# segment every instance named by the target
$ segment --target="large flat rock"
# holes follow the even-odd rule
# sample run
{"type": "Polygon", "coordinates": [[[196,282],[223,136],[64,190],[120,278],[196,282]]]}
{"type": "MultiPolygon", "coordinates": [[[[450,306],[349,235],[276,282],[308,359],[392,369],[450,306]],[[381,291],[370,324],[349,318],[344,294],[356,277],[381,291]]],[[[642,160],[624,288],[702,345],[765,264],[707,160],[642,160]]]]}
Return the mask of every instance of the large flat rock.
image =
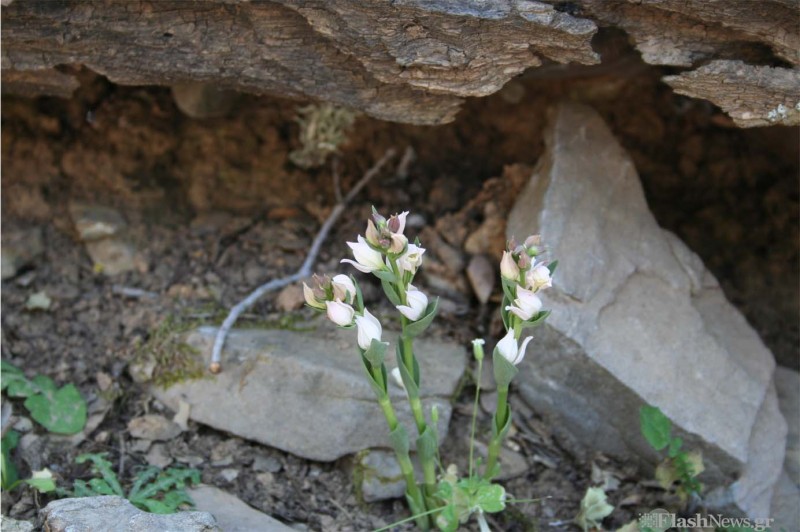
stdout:
{"type": "Polygon", "coordinates": [[[576,451],[596,450],[622,457],[638,457],[652,464],[657,458],[640,433],[637,409],[646,402],[659,407],[673,422],[690,447],[702,449],[708,470],[702,480],[719,489],[715,497],[723,505],[730,503],[752,516],[768,517],[773,486],[781,474],[787,432],[772,383],[775,360],[745,319],[726,299],[719,286],[698,257],[675,236],[661,229],[649,210],[634,165],[596,112],[578,104],[563,104],[554,110],[546,137],[547,150],[509,217],[508,234],[522,238],[531,233],[541,233],[553,257],[560,260],[553,290],[544,293],[545,307],[553,310],[524,363],[518,387],[524,398],[553,421],[553,426],[562,430],[562,437],[576,451]]]}
{"type": "MultiPolygon", "coordinates": [[[[336,329],[326,323],[310,333],[281,330],[233,330],[226,342],[222,373],[203,379],[179,383],[167,389],[153,387],[152,394],[176,411],[181,400],[190,404],[190,419],[312,460],[329,461],[371,447],[390,447],[387,425],[364,374],[357,350],[355,332],[336,329]]],[[[450,400],[466,367],[466,351],[464,347],[450,343],[419,339],[415,343],[422,374],[422,399],[427,415],[435,404],[439,410],[439,436],[444,439],[451,414],[450,400]]],[[[399,417],[405,424],[411,439],[415,440],[415,426],[403,391],[391,382],[391,396],[399,417]]],[[[208,359],[217,328],[203,327],[189,334],[186,342],[199,349],[208,359]]],[[[388,349],[387,364],[394,363],[393,345],[388,349]]]]}

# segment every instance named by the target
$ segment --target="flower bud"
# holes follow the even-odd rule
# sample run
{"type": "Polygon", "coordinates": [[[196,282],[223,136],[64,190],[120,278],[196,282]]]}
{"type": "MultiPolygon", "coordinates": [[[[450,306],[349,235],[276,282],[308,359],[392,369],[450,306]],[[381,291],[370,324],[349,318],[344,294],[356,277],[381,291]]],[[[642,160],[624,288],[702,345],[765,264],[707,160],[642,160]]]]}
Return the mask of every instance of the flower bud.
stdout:
{"type": "Polygon", "coordinates": [[[355,314],[353,307],[340,301],[327,301],[326,303],[328,318],[334,323],[340,326],[344,327],[352,325],[355,314]]]}
{"type": "Polygon", "coordinates": [[[307,304],[312,307],[317,309],[322,310],[326,309],[326,305],[324,299],[318,298],[314,291],[304,282],[303,285],[303,290],[304,298],[307,304]]]}
{"type": "Polygon", "coordinates": [[[406,318],[412,321],[416,321],[423,317],[427,308],[428,303],[428,299],[426,295],[411,285],[409,285],[409,289],[406,293],[406,297],[407,305],[400,305],[396,307],[406,318]]]}
{"type": "Polygon", "coordinates": [[[392,233],[401,235],[403,234],[406,222],[406,218],[410,212],[405,211],[400,214],[391,216],[387,223],[387,227],[392,233]]]}
{"type": "Polygon", "coordinates": [[[473,348],[473,352],[475,359],[479,361],[483,360],[484,356],[484,351],[483,347],[485,343],[484,339],[476,339],[472,341],[473,348]]]}
{"type": "Polygon", "coordinates": [[[516,281],[519,279],[520,271],[519,267],[514,260],[511,253],[508,251],[504,251],[501,261],[500,268],[502,277],[512,281],[516,281]]]}
{"type": "Polygon", "coordinates": [[[368,220],[368,224],[367,229],[365,233],[366,241],[373,246],[380,247],[380,234],[372,220],[368,220]]]}
{"type": "Polygon", "coordinates": [[[367,350],[370,346],[373,339],[380,341],[382,333],[382,327],[379,321],[366,309],[364,309],[364,315],[355,317],[356,324],[358,329],[358,344],[362,349],[367,350]]]}
{"type": "Polygon", "coordinates": [[[334,298],[349,304],[353,303],[357,290],[353,281],[350,277],[340,274],[332,278],[333,293],[334,298]]]}
{"type": "Polygon", "coordinates": [[[401,389],[405,390],[405,385],[402,379],[401,373],[399,367],[395,367],[390,371],[390,375],[394,381],[401,389]]]}
{"type": "Polygon", "coordinates": [[[540,235],[531,235],[526,238],[523,245],[527,248],[530,248],[538,246],[541,244],[541,239],[540,235]]]}
{"type": "Polygon", "coordinates": [[[532,263],[530,257],[525,253],[520,253],[518,256],[517,264],[520,270],[526,271],[530,268],[532,263]]]}
{"type": "Polygon", "coordinates": [[[407,238],[401,234],[391,234],[390,240],[390,244],[388,252],[392,254],[398,254],[402,253],[405,249],[408,242],[407,238]]]}

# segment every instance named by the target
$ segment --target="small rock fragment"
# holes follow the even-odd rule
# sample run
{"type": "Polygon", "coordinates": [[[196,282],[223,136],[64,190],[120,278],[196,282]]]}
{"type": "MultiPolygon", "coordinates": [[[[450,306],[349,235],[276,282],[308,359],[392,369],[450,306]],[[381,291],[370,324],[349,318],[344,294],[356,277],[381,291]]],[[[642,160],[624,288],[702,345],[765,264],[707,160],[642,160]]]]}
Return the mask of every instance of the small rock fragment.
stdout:
{"type": "Polygon", "coordinates": [[[280,291],[276,299],[276,305],[280,311],[289,312],[302,308],[305,301],[302,286],[295,284],[290,284],[280,291]]]}
{"type": "Polygon", "coordinates": [[[0,276],[5,280],[14,277],[18,273],[21,268],[30,264],[39,256],[43,253],[44,249],[42,233],[42,229],[37,227],[31,229],[16,231],[12,230],[4,231],[2,237],[2,249],[0,253],[0,276]]]}
{"type": "Polygon", "coordinates": [[[128,226],[121,214],[116,210],[109,207],[76,203],[72,203],[69,207],[69,211],[74,225],[80,239],[85,242],[98,240],[119,234],[128,226]]]}
{"type": "Polygon", "coordinates": [[[25,304],[25,308],[32,311],[35,310],[41,310],[45,311],[49,309],[52,302],[48,295],[44,291],[40,291],[33,294],[29,296],[25,304]]]}
{"type": "Polygon", "coordinates": [[[151,446],[145,457],[148,464],[163,469],[170,465],[173,461],[173,458],[168,454],[165,443],[156,443],[151,446]]]}
{"type": "Polygon", "coordinates": [[[178,108],[187,116],[198,119],[211,118],[220,118],[226,116],[234,106],[239,96],[237,92],[223,89],[211,84],[197,83],[184,83],[172,85],[172,96],[178,108]]]}
{"type": "Polygon", "coordinates": [[[128,429],[132,437],[150,440],[161,441],[166,441],[176,437],[181,433],[181,429],[177,424],[161,415],[151,414],[132,419],[128,425],[128,429]]]}
{"type": "Polygon", "coordinates": [[[123,498],[115,496],[102,496],[98,497],[69,498],[52,501],[39,513],[44,523],[44,529],[53,532],[139,531],[220,532],[213,516],[206,512],[181,512],[166,515],[143,512],[123,498]]]}
{"type": "Polygon", "coordinates": [[[252,467],[254,471],[261,472],[278,473],[282,468],[282,464],[276,458],[272,457],[257,456],[254,461],[252,467]]]}
{"type": "Polygon", "coordinates": [[[0,528],[4,532],[32,532],[34,529],[34,525],[26,521],[17,520],[4,516],[0,516],[0,528]]]}
{"type": "Polygon", "coordinates": [[[239,474],[239,470],[232,468],[227,468],[220,471],[219,476],[221,478],[227,482],[232,482],[238,478],[239,474]]]}
{"type": "Polygon", "coordinates": [[[271,517],[254,509],[235,496],[214,487],[203,485],[187,490],[198,510],[212,512],[220,527],[227,532],[289,532],[293,530],[271,517]]]}
{"type": "Polygon", "coordinates": [[[497,270],[491,261],[484,255],[477,255],[472,257],[467,268],[467,277],[474,292],[478,300],[482,304],[487,303],[491,295],[494,288],[497,274],[497,270]]]}

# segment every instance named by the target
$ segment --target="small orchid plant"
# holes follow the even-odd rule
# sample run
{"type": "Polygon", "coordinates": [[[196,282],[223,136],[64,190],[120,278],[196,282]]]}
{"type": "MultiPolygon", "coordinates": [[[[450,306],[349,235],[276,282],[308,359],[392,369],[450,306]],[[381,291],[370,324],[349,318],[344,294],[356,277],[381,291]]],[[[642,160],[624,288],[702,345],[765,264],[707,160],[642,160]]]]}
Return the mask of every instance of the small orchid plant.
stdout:
{"type": "MultiPolygon", "coordinates": [[[[438,415],[435,406],[430,412],[430,421],[426,418],[420,397],[421,375],[413,340],[427,329],[437,313],[438,299],[432,299],[412,284],[425,252],[418,239],[411,244],[404,233],[408,211],[386,218],[373,209],[364,236],[359,235],[356,242],[348,242],[354,259],[342,259],[361,272],[372,274],[380,280],[384,293],[400,314],[401,330],[396,346],[396,368],[388,373],[385,360],[389,344],[382,341],[383,328],[379,320],[365,307],[360,287],[355,277],[341,274],[331,277],[314,275],[312,285],[303,284],[306,303],[312,308],[326,312],[328,318],[341,328],[357,330],[358,349],[363,368],[388,425],[390,440],[407,485],[406,496],[414,521],[422,531],[434,526],[444,531],[453,531],[475,514],[482,530],[489,530],[484,514],[502,511],[508,502],[524,502],[509,499],[501,485],[491,483],[500,471],[498,458],[502,443],[511,425],[511,412],[507,401],[509,387],[532,337],[521,338],[524,330],[542,323],[550,311],[544,311],[537,292],[550,286],[556,263],[546,264],[536,260],[541,251],[538,237],[530,237],[520,246],[512,239],[503,255],[500,266],[504,296],[501,308],[503,323],[507,332],[494,349],[493,362],[498,398],[486,463],[480,475],[473,462],[473,445],[470,450],[469,477],[459,479],[454,465],[442,472],[439,456],[437,427],[438,415]],[[409,433],[399,421],[389,395],[389,374],[404,388],[416,426],[416,452],[423,471],[423,483],[417,484],[411,459],[409,433]]],[[[484,356],[483,340],[474,340],[473,349],[480,375],[484,356]]],[[[473,444],[480,387],[476,391],[472,426],[473,444]]]]}

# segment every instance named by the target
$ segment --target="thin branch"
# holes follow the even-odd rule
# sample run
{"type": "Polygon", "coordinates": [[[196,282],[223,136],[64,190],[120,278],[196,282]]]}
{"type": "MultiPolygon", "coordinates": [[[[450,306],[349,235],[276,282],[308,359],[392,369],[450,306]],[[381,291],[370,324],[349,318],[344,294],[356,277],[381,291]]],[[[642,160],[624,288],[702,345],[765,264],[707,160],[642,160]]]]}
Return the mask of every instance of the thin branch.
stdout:
{"type": "Polygon", "coordinates": [[[225,340],[231,329],[240,315],[264,295],[309,276],[323,244],[333,226],[344,211],[346,206],[380,171],[387,162],[395,156],[395,149],[389,149],[364,175],[340,202],[336,204],[318,232],[310,248],[305,260],[298,271],[288,276],[270,281],[262,285],[233,307],[219,329],[215,338],[209,370],[213,373],[219,373],[221,369],[221,355],[225,340]]]}

